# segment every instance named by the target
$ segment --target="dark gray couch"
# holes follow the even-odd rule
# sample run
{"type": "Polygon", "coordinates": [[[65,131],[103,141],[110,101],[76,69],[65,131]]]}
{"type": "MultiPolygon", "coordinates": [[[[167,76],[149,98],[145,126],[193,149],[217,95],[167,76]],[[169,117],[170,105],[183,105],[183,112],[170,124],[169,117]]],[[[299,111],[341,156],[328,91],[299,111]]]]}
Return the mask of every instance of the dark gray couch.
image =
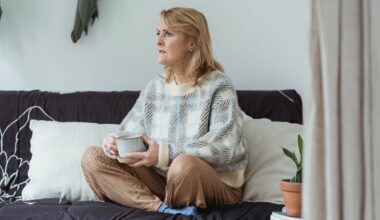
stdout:
{"type": "MultiPolygon", "coordinates": [[[[57,121],[72,121],[106,123],[119,123],[132,107],[138,96],[139,92],[135,91],[109,92],[79,92],[63,94],[50,92],[36,91],[0,91],[0,125],[2,140],[2,152],[0,152],[0,175],[2,179],[0,183],[0,219],[8,220],[15,219],[100,219],[235,219],[245,219],[260,220],[269,219],[271,212],[280,210],[283,206],[269,203],[252,203],[244,202],[240,204],[205,210],[201,210],[201,214],[197,216],[172,215],[153,212],[148,212],[120,206],[110,202],[73,202],[51,198],[27,202],[23,201],[17,201],[25,184],[17,185],[27,179],[28,166],[24,164],[20,167],[20,162],[31,159],[30,146],[31,131],[27,129],[18,130],[23,126],[28,126],[28,114],[15,121],[28,107],[38,105],[57,121]],[[16,146],[17,151],[14,155],[23,160],[9,160],[8,156],[12,154],[16,146]],[[4,129],[7,129],[7,135],[3,137],[4,129]],[[14,126],[6,127],[14,121],[14,126]],[[16,143],[14,136],[19,137],[16,143]],[[8,163],[5,171],[7,159],[8,163]]],[[[281,91],[238,91],[239,104],[244,112],[254,118],[268,118],[274,121],[286,121],[294,123],[302,123],[302,104],[300,96],[293,90],[283,90],[281,91]]],[[[39,111],[31,111],[29,116],[34,119],[47,120],[46,116],[39,111]]]]}

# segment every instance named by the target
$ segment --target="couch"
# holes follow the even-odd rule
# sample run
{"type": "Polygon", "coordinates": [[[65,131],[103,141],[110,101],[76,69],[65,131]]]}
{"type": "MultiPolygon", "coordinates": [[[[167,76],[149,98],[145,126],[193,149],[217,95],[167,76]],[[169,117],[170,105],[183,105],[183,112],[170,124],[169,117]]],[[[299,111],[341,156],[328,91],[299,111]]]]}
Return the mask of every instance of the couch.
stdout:
{"type": "MultiPolygon", "coordinates": [[[[101,92],[82,92],[64,93],[50,92],[34,90],[35,91],[0,91],[0,133],[1,137],[0,166],[0,174],[2,178],[0,184],[0,219],[10,220],[15,219],[107,219],[245,219],[260,220],[269,219],[272,212],[281,210],[284,205],[267,202],[245,202],[220,208],[211,208],[203,211],[197,216],[174,215],[151,212],[121,206],[111,202],[89,201],[71,201],[60,198],[46,198],[28,201],[22,201],[20,195],[28,180],[28,162],[31,158],[30,143],[32,132],[28,128],[30,119],[49,120],[46,113],[57,121],[64,122],[94,122],[102,124],[118,124],[130,110],[139,95],[139,91],[101,92]],[[39,106],[39,110],[25,111],[32,106],[39,106]],[[14,155],[12,159],[10,155],[14,155]]],[[[248,115],[254,118],[267,118],[273,121],[281,121],[302,124],[302,105],[301,98],[295,90],[274,90],[272,91],[237,91],[239,104],[242,110],[248,115]]]]}

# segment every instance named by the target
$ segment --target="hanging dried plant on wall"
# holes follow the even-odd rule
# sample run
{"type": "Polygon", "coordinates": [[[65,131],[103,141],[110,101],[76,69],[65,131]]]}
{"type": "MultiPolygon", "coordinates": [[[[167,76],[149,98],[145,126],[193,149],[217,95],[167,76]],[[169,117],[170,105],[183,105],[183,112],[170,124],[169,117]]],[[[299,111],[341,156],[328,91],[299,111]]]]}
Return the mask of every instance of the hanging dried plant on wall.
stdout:
{"type": "Polygon", "coordinates": [[[78,0],[75,19],[73,30],[71,34],[71,38],[75,44],[79,39],[80,38],[83,31],[87,34],[88,32],[88,25],[92,18],[92,25],[98,16],[97,0],[78,0]]]}

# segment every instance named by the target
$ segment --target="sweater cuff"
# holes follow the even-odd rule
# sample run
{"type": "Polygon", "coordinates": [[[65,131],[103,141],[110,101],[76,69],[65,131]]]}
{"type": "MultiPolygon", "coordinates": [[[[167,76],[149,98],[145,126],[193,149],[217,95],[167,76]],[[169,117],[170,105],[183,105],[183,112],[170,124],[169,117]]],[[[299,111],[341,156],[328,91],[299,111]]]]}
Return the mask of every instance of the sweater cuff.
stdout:
{"type": "Polygon", "coordinates": [[[162,142],[158,142],[159,146],[158,157],[158,161],[156,167],[168,167],[169,161],[169,144],[167,143],[162,142]]]}

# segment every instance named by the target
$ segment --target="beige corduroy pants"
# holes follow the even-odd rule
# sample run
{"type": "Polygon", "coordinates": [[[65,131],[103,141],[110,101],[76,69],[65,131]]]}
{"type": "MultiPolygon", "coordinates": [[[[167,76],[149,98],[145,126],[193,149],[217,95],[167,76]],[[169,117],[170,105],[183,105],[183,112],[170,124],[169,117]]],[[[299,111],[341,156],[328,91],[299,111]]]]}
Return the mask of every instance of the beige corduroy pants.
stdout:
{"type": "Polygon", "coordinates": [[[156,211],[160,205],[164,202],[170,207],[175,208],[191,205],[195,205],[200,208],[215,207],[219,207],[228,204],[238,203],[242,197],[242,188],[233,188],[223,183],[218,175],[211,166],[202,160],[194,156],[185,154],[181,155],[174,159],[170,166],[167,177],[160,175],[152,168],[146,167],[140,167],[134,168],[124,164],[119,163],[117,160],[107,157],[100,147],[88,147],[84,153],[82,159],[81,164],[84,176],[87,182],[97,198],[106,201],[112,201],[125,206],[152,211],[156,211]]]}

